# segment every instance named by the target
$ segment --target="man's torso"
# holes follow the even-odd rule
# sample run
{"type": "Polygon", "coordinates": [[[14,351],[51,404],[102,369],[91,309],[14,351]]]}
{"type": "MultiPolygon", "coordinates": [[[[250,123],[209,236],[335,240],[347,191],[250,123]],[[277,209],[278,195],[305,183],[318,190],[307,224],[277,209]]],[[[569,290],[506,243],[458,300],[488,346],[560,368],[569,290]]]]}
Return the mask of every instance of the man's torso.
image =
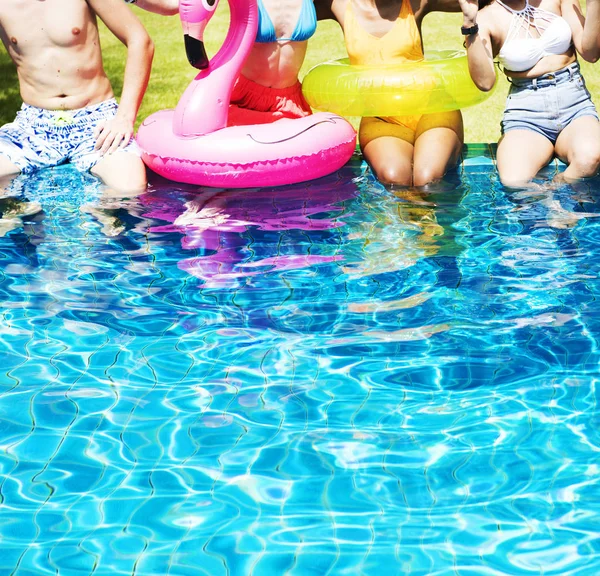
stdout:
{"type": "Polygon", "coordinates": [[[0,38],[17,67],[22,98],[27,104],[48,109],[75,109],[106,100],[112,96],[110,84],[103,70],[96,16],[85,0],[1,0],[0,5],[0,38]]]}

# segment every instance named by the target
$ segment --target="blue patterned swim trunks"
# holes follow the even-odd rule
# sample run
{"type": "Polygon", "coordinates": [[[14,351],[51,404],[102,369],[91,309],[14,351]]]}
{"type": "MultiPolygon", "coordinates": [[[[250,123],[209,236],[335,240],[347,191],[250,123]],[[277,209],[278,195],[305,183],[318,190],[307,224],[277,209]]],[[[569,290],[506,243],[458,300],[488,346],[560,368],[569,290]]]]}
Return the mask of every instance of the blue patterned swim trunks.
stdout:
{"type": "MultiPolygon", "coordinates": [[[[13,122],[0,127],[0,154],[6,157],[26,174],[38,169],[57,165],[70,161],[81,171],[89,171],[103,157],[94,148],[96,142],[94,131],[98,124],[115,116],[118,108],[117,101],[113,98],[100,103],[76,110],[47,110],[24,104],[13,122]]],[[[137,144],[132,139],[123,150],[139,155],[137,144]]]]}

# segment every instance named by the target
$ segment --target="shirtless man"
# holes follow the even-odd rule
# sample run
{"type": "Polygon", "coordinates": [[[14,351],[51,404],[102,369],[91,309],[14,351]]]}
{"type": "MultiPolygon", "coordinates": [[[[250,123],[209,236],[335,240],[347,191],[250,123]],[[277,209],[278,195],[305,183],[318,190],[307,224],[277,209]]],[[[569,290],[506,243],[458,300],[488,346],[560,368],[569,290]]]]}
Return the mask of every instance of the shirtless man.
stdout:
{"type": "Polygon", "coordinates": [[[154,47],[143,26],[122,0],[1,0],[0,5],[0,38],[17,67],[21,96],[24,103],[14,122],[0,128],[0,178],[59,164],[69,159],[79,170],[89,171],[103,180],[109,187],[124,191],[138,191],[146,187],[146,173],[135,144],[132,140],[135,119],[149,79],[154,47]],[[115,101],[110,83],[103,69],[97,18],[101,19],[112,33],[127,47],[127,59],[120,106],[115,101]]]}

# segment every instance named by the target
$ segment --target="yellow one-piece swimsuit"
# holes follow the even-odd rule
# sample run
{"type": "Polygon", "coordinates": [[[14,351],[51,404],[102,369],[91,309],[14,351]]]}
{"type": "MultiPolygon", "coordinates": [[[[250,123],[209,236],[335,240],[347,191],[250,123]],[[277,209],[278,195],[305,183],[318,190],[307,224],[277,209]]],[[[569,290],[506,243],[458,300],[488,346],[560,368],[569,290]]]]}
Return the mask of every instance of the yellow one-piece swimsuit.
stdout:
{"type": "MultiPolygon", "coordinates": [[[[372,66],[374,67],[406,62],[423,60],[424,56],[421,37],[412,8],[410,0],[403,0],[399,15],[391,29],[381,37],[374,36],[363,29],[356,16],[352,0],[348,0],[343,25],[346,47],[351,64],[372,66]]],[[[417,127],[422,115],[408,115],[404,116],[362,118],[360,129],[360,142],[362,147],[376,138],[386,136],[394,136],[414,144],[417,127]]],[[[440,118],[440,125],[454,126],[456,122],[455,113],[450,113],[450,118],[440,118]]]]}

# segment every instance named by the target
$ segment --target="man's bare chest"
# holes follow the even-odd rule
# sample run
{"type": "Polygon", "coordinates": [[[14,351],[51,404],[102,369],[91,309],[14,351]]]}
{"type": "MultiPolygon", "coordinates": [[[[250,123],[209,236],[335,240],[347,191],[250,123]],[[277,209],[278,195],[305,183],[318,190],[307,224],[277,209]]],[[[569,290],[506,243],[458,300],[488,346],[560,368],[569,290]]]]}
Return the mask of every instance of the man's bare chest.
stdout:
{"type": "Polygon", "coordinates": [[[96,27],[94,15],[85,0],[1,0],[0,5],[0,34],[7,49],[15,55],[25,55],[31,51],[51,47],[74,47],[78,45],[84,45],[89,39],[89,35],[95,33],[96,27]]]}

